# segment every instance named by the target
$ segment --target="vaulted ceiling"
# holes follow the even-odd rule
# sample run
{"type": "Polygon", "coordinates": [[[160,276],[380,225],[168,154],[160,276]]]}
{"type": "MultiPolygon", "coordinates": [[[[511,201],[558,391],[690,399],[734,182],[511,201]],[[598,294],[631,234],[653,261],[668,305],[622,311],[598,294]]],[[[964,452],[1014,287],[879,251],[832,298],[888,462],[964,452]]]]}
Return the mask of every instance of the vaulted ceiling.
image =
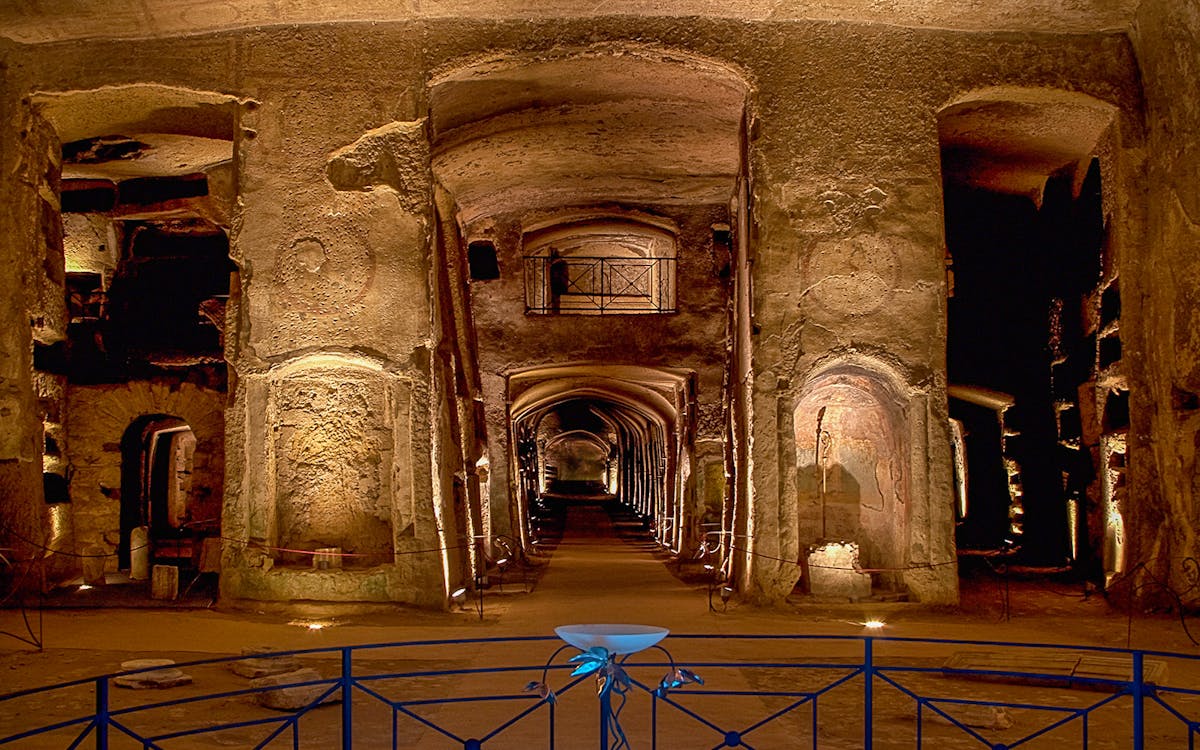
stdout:
{"type": "Polygon", "coordinates": [[[609,201],[682,204],[725,203],[732,194],[739,165],[739,136],[747,86],[733,71],[704,61],[594,53],[546,60],[500,60],[460,70],[431,84],[430,104],[435,175],[454,197],[464,223],[519,207],[525,211],[609,201]]]}
{"type": "Polygon", "coordinates": [[[1047,31],[1072,33],[1127,29],[1140,0],[934,0],[674,0],[668,4],[657,0],[561,0],[534,2],[527,0],[211,0],[76,0],[70,3],[48,3],[41,0],[10,0],[0,4],[0,35],[17,42],[34,43],[87,38],[154,38],[269,25],[364,21],[381,22],[411,19],[477,18],[482,19],[626,16],[710,17],[755,20],[807,20],[881,23],[900,26],[973,30],[1047,31]]]}

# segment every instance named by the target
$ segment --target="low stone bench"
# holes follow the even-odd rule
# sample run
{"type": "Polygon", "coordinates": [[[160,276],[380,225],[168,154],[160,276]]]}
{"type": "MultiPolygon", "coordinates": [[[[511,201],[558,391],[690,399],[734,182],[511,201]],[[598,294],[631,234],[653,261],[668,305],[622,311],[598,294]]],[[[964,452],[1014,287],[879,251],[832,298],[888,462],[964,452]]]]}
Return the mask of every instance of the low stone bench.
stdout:
{"type": "MultiPolygon", "coordinates": [[[[1082,655],[1050,651],[1039,653],[995,651],[965,651],[954,653],[943,665],[942,672],[944,676],[1020,684],[1096,690],[1110,690],[1118,688],[1116,684],[1132,680],[1132,659],[1127,657],[1092,655],[1082,655]],[[979,673],[975,670],[1010,673],[1002,674],[979,673]]],[[[1143,678],[1145,682],[1159,684],[1166,680],[1168,673],[1167,664],[1162,660],[1144,659],[1143,664],[1143,678]]]]}
{"type": "Polygon", "coordinates": [[[231,671],[240,676],[253,679],[279,674],[294,672],[303,666],[295,656],[289,655],[278,656],[273,654],[274,649],[267,647],[252,647],[243,649],[243,659],[230,664],[231,671]]]}

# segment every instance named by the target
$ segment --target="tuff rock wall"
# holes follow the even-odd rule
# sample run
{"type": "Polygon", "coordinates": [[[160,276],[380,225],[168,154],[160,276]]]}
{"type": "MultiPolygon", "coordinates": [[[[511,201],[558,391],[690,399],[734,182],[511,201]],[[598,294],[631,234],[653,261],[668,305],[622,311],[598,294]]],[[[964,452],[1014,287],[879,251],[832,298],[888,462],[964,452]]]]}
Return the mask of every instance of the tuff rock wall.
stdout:
{"type": "Polygon", "coordinates": [[[1131,503],[1130,568],[1145,565],[1133,581],[1148,597],[1165,604],[1174,600],[1160,584],[1194,597],[1195,557],[1200,550],[1197,528],[1200,517],[1200,336],[1200,301],[1195,280],[1200,277],[1200,139],[1200,9],[1195,4],[1151,0],[1141,4],[1132,37],[1137,50],[1145,100],[1147,134],[1144,179],[1139,192],[1129,197],[1145,206],[1145,236],[1140,251],[1126,262],[1138,281],[1134,291],[1122,286],[1122,297],[1135,324],[1129,334],[1141,358],[1131,373],[1130,479],[1131,503]]]}
{"type": "MultiPolygon", "coordinates": [[[[508,51],[535,55],[598,47],[680,51],[726,64],[745,78],[751,88],[744,155],[750,188],[745,246],[752,300],[741,343],[749,352],[751,400],[741,417],[748,440],[738,470],[748,478],[738,497],[754,547],[741,564],[741,587],[755,599],[778,599],[796,582],[798,561],[814,535],[799,491],[795,414],[810,385],[842,367],[876,380],[894,397],[898,473],[907,483],[898,572],[917,599],[946,602],[956,598],[945,384],[945,285],[937,111],[970,91],[994,87],[1046,87],[1088,94],[1121,110],[1124,148],[1138,148],[1138,65],[1123,33],[1054,34],[916,29],[865,23],[617,16],[592,18],[454,19],[266,27],[136,41],[99,39],[7,47],[3,157],[10,168],[37,150],[21,137],[21,98],[34,91],[74,90],[146,82],[235,96],[242,102],[236,144],[238,197],[231,252],[241,271],[226,338],[233,396],[226,415],[225,535],[240,541],[226,546],[221,587],[226,598],[390,600],[434,604],[445,601],[452,562],[435,551],[453,545],[455,505],[434,437],[447,384],[430,365],[437,337],[431,301],[432,192],[424,120],[430,75],[508,51]],[[312,570],[279,549],[297,540],[346,545],[345,523],[394,559],[338,573],[312,570]]],[[[32,485],[26,475],[37,455],[27,355],[31,334],[20,305],[4,295],[5,376],[17,430],[3,442],[7,508],[32,485]]],[[[1143,53],[1153,112],[1195,123],[1195,109],[1170,93],[1189,85],[1147,42],[1143,53]]],[[[1166,124],[1152,142],[1163,144],[1162,173],[1195,183],[1196,162],[1187,151],[1174,158],[1166,124]]],[[[1156,237],[1194,239],[1194,223],[1164,200],[1156,237]]],[[[5,209],[9,236],[28,236],[39,212],[30,202],[5,209]]],[[[8,241],[5,287],[15,292],[30,249],[8,241]]],[[[1179,32],[1166,9],[1143,24],[1147,41],[1179,32]]],[[[1147,406],[1166,403],[1157,369],[1145,376],[1147,406]]],[[[1161,330],[1186,331],[1163,309],[1146,315],[1161,330]]],[[[1178,365],[1160,354],[1149,367],[1169,371],[1178,365]]]]}

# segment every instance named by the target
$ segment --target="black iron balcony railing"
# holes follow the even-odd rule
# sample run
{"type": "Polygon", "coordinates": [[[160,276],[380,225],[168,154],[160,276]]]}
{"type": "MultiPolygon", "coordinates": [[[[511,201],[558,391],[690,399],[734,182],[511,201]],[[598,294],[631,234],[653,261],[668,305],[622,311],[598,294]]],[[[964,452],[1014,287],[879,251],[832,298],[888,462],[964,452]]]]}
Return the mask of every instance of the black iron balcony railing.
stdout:
{"type": "Polygon", "coordinates": [[[590,314],[667,313],[675,311],[675,281],[676,259],[670,258],[571,256],[570,257],[542,256],[525,256],[526,312],[541,314],[590,314]]]}

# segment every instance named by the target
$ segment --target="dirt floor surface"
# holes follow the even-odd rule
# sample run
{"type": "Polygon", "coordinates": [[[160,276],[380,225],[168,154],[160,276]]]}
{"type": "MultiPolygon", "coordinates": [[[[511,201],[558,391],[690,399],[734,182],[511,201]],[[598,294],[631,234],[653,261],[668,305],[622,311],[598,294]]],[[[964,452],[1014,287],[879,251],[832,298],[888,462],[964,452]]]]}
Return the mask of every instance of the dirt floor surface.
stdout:
{"type": "MultiPolygon", "coordinates": [[[[465,639],[552,636],[555,625],[594,622],[642,623],[670,628],[671,634],[857,636],[869,633],[862,623],[875,618],[887,624],[878,633],[887,636],[1066,644],[1200,653],[1178,616],[1122,613],[1080,585],[980,576],[965,581],[959,608],[931,608],[905,602],[817,603],[798,596],[773,609],[721,601],[696,571],[668,565],[666,555],[634,530],[625,529],[594,507],[573,508],[564,533],[526,568],[509,569],[484,592],[481,617],[476,598],[449,613],[395,607],[363,611],[307,603],[231,608],[194,596],[189,607],[151,607],[133,591],[56,592],[44,610],[0,609],[0,694],[118,671],[125,660],[166,657],[180,662],[241,654],[245,648],[308,649],[432,639],[465,639]],[[91,604],[114,604],[74,608],[70,597],[77,593],[91,604]],[[42,641],[40,650],[21,639],[42,641]]],[[[681,662],[768,660],[790,663],[757,670],[709,668],[707,688],[762,691],[813,690],[837,678],[838,668],[800,673],[788,665],[810,660],[849,664],[862,654],[858,641],[778,644],[752,640],[692,641],[675,637],[664,642],[681,662]]],[[[356,669],[375,674],[456,669],[506,663],[542,665],[560,643],[549,640],[501,644],[475,643],[435,649],[384,649],[356,655],[356,669]]],[[[722,726],[751,726],[751,717],[785,713],[745,741],[754,747],[788,747],[811,731],[811,706],[787,708],[796,700],[756,697],[746,706],[727,699],[722,726]]],[[[65,716],[82,715],[95,706],[91,686],[0,703],[0,737],[65,716]]],[[[833,690],[820,701],[820,748],[861,747],[861,686],[833,690]]],[[[144,730],[161,733],[206,719],[251,720],[267,714],[242,695],[160,709],[144,730]]],[[[222,664],[188,669],[194,685],[169,690],[129,691],[112,688],[114,705],[137,705],[191,695],[244,689],[248,683],[222,664]]],[[[916,723],[912,700],[883,684],[877,692],[876,747],[912,747],[916,723]]],[[[406,690],[441,695],[519,690],[530,674],[424,678],[420,686],[379,683],[379,690],[394,698],[406,690]]],[[[356,747],[390,747],[390,710],[356,703],[356,747]]],[[[966,695],[978,700],[1034,700],[1035,687],[991,683],[957,688],[943,677],[927,693],[966,695]]],[[[669,712],[660,717],[660,735],[660,747],[715,747],[723,740],[717,733],[696,737],[697,727],[669,712]]],[[[1125,747],[1130,715],[1123,708],[1106,719],[1097,712],[1086,748],[1125,747]]],[[[959,646],[908,648],[879,644],[878,651],[915,666],[939,667],[959,646]]],[[[396,734],[399,747],[463,747],[416,721],[401,721],[396,734]]],[[[166,743],[167,747],[255,746],[263,732],[258,728],[210,735],[202,741],[166,743]]],[[[544,720],[522,722],[485,747],[521,747],[536,745],[545,732],[544,720]]],[[[926,739],[941,747],[979,747],[978,741],[943,722],[925,721],[926,739]]],[[[335,707],[320,708],[327,720],[305,728],[303,747],[337,746],[335,707]]],[[[598,731],[593,720],[558,725],[559,747],[594,746],[598,731]]],[[[431,706],[432,715],[487,723],[515,710],[473,704],[466,713],[431,706]]],[[[987,737],[992,743],[1041,726],[1033,713],[1009,710],[1010,727],[987,737]]],[[[1046,735],[1047,747],[1080,746],[1080,729],[1046,735]]],[[[1200,687],[1189,663],[1172,664],[1172,683],[1200,687]]],[[[305,658],[326,677],[337,676],[337,660],[328,654],[305,658]]],[[[648,701],[637,707],[632,699],[624,722],[641,726],[648,701]]],[[[66,747],[58,734],[53,740],[25,740],[12,747],[66,747]]],[[[1075,689],[1068,699],[1082,706],[1105,695],[1075,689]]],[[[577,689],[562,698],[561,713],[583,702],[577,689]]],[[[1155,747],[1187,747],[1186,732],[1178,742],[1164,734],[1155,747]]],[[[595,693],[586,686],[587,707],[590,713],[595,693]]]]}

